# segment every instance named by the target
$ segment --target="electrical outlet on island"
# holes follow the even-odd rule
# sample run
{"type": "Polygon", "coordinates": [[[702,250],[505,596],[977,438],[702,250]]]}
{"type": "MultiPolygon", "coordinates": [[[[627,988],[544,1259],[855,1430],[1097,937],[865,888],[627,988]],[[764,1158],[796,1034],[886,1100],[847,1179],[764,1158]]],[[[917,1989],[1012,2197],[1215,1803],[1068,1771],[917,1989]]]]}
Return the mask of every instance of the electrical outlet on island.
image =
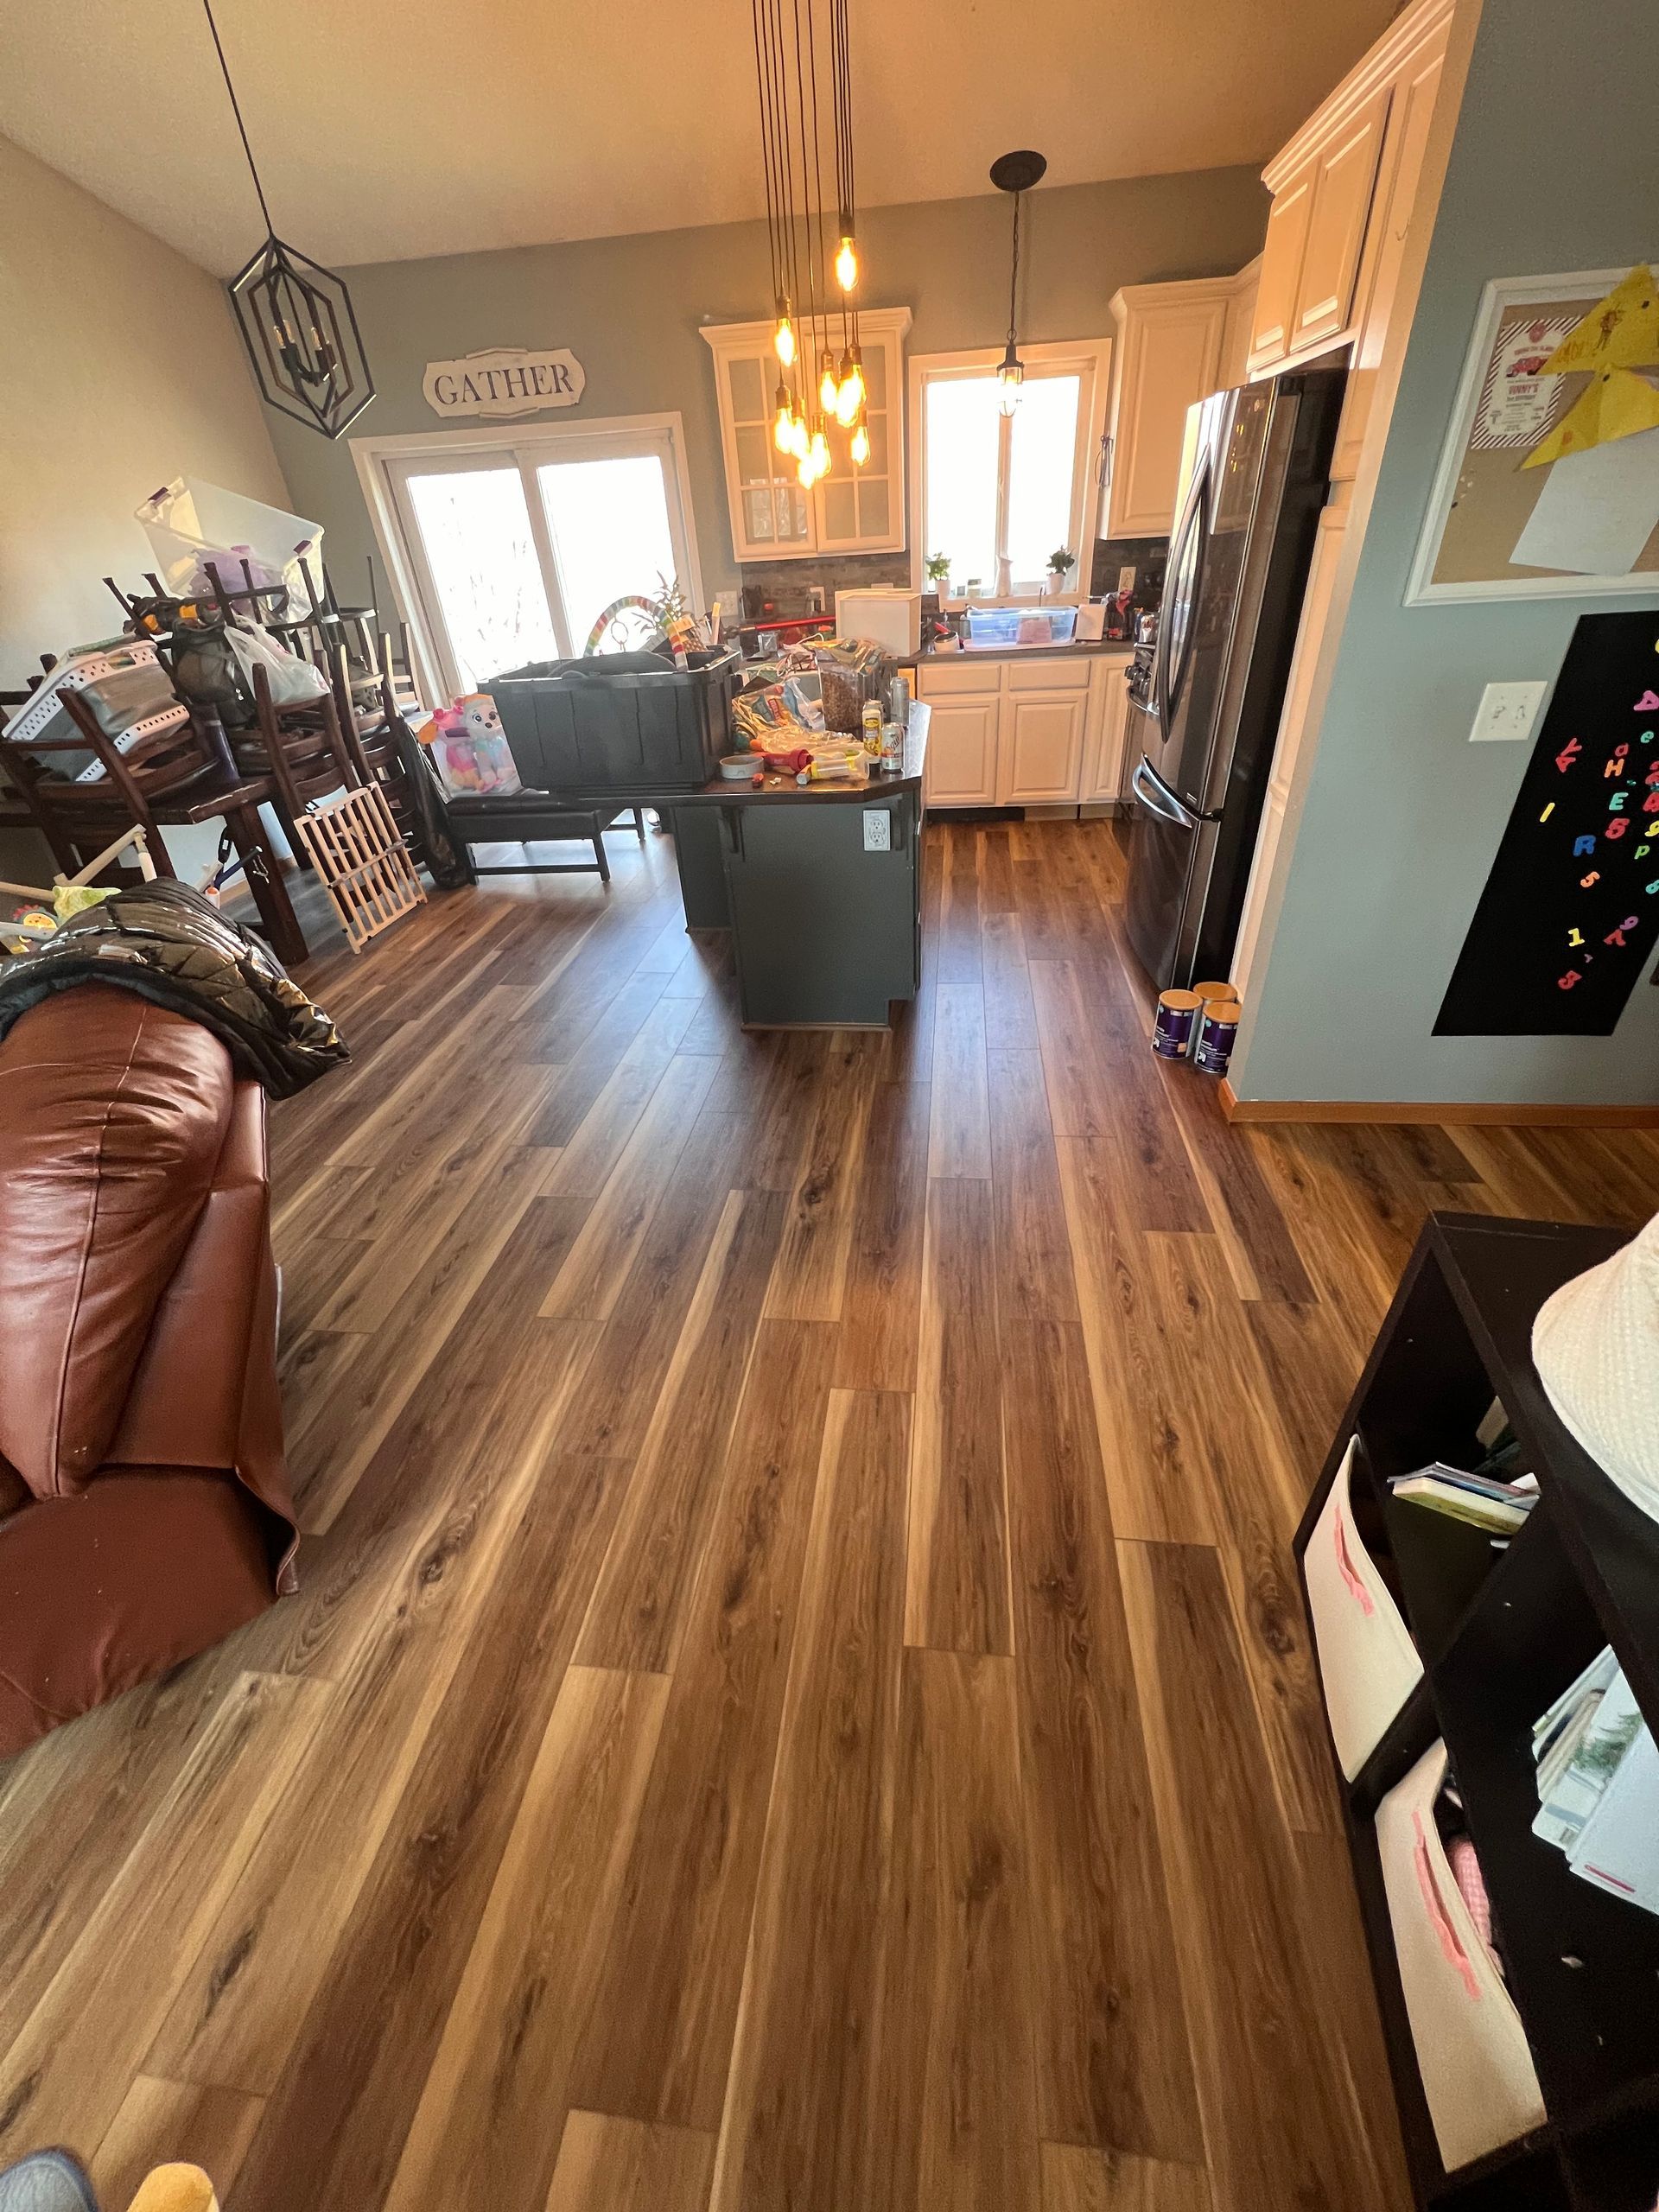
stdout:
{"type": "Polygon", "coordinates": [[[868,852],[886,852],[891,850],[891,814],[886,808],[868,808],[863,812],[863,849],[868,852]]]}

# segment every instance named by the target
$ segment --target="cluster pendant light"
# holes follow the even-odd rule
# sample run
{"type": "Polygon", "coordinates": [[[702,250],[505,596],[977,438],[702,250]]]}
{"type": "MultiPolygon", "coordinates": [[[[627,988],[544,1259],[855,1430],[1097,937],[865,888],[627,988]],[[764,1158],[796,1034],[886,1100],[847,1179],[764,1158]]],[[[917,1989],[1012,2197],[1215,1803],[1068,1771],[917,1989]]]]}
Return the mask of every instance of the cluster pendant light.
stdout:
{"type": "Polygon", "coordinates": [[[261,394],[270,405],[332,439],[339,437],[374,397],[374,389],[351,299],[342,279],[276,238],[209,0],[202,3],[267,232],[264,244],[231,282],[228,293],[261,394]]]}
{"type": "Polygon", "coordinates": [[[773,346],[779,372],[774,395],[773,442],[779,454],[794,461],[798,482],[807,489],[831,471],[828,423],[849,433],[850,460],[861,468],[871,452],[855,297],[861,273],[856,242],[847,0],[828,0],[828,50],[821,50],[816,0],[752,0],[769,247],[775,315],[773,346]],[[830,96],[835,207],[824,200],[819,92],[821,52],[830,96]]]}

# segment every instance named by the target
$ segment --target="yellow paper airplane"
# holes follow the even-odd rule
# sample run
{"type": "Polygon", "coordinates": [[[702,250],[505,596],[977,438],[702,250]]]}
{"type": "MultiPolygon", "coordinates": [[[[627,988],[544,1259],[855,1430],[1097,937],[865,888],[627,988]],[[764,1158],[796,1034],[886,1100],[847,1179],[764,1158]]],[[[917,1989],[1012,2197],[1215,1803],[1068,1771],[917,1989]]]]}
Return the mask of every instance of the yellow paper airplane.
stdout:
{"type": "Polygon", "coordinates": [[[1568,333],[1542,365],[1541,373],[1548,375],[1591,369],[1629,369],[1659,361],[1659,287],[1650,266],[1640,264],[1568,333]]]}
{"type": "Polygon", "coordinates": [[[1599,371],[1562,422],[1525,456],[1522,468],[1533,468],[1659,426],[1659,390],[1626,369],[1599,371]]]}

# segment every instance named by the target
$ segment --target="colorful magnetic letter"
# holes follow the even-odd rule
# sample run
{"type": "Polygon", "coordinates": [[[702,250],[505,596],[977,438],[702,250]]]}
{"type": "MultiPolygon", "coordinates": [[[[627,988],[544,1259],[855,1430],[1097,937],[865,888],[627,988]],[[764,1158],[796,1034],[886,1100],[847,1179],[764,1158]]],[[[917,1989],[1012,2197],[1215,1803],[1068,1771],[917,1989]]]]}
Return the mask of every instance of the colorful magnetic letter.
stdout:
{"type": "Polygon", "coordinates": [[[1563,990],[1569,989],[1581,979],[1580,970],[1570,969],[1558,979],[1558,988],[1563,990]]]}
{"type": "Polygon", "coordinates": [[[1605,833],[1610,841],[1624,836],[1630,828],[1630,822],[1628,817],[1618,816],[1609,822],[1605,833]]]}
{"type": "Polygon", "coordinates": [[[1582,835],[1576,839],[1573,849],[1573,856],[1576,857],[1592,853],[1595,848],[1596,841],[1594,836],[1582,835]]]}
{"type": "Polygon", "coordinates": [[[1580,878],[1580,887],[1589,888],[1600,880],[1599,871],[1592,870],[1580,878]]]}
{"type": "Polygon", "coordinates": [[[1634,711],[1645,712],[1659,710],[1659,696],[1649,687],[1634,704],[1634,711]]]}
{"type": "Polygon", "coordinates": [[[1560,771],[1565,772],[1581,749],[1580,741],[1576,737],[1569,740],[1563,751],[1555,757],[1555,764],[1560,771]]]}

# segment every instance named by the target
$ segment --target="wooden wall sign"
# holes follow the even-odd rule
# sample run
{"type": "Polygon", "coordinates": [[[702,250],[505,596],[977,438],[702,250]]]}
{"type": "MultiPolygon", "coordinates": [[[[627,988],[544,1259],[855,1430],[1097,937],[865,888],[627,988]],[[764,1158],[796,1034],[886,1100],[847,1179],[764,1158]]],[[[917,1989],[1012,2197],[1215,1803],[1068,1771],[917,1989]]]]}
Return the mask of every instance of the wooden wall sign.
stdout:
{"type": "Polygon", "coordinates": [[[428,363],[422,388],[428,402],[440,416],[510,417],[575,405],[582,397],[586,372],[569,348],[542,350],[493,347],[456,359],[428,363]]]}
{"type": "Polygon", "coordinates": [[[1586,615],[1576,626],[1549,709],[1436,1021],[1436,1035],[1611,1035],[1659,933],[1659,612],[1586,615]]]}

